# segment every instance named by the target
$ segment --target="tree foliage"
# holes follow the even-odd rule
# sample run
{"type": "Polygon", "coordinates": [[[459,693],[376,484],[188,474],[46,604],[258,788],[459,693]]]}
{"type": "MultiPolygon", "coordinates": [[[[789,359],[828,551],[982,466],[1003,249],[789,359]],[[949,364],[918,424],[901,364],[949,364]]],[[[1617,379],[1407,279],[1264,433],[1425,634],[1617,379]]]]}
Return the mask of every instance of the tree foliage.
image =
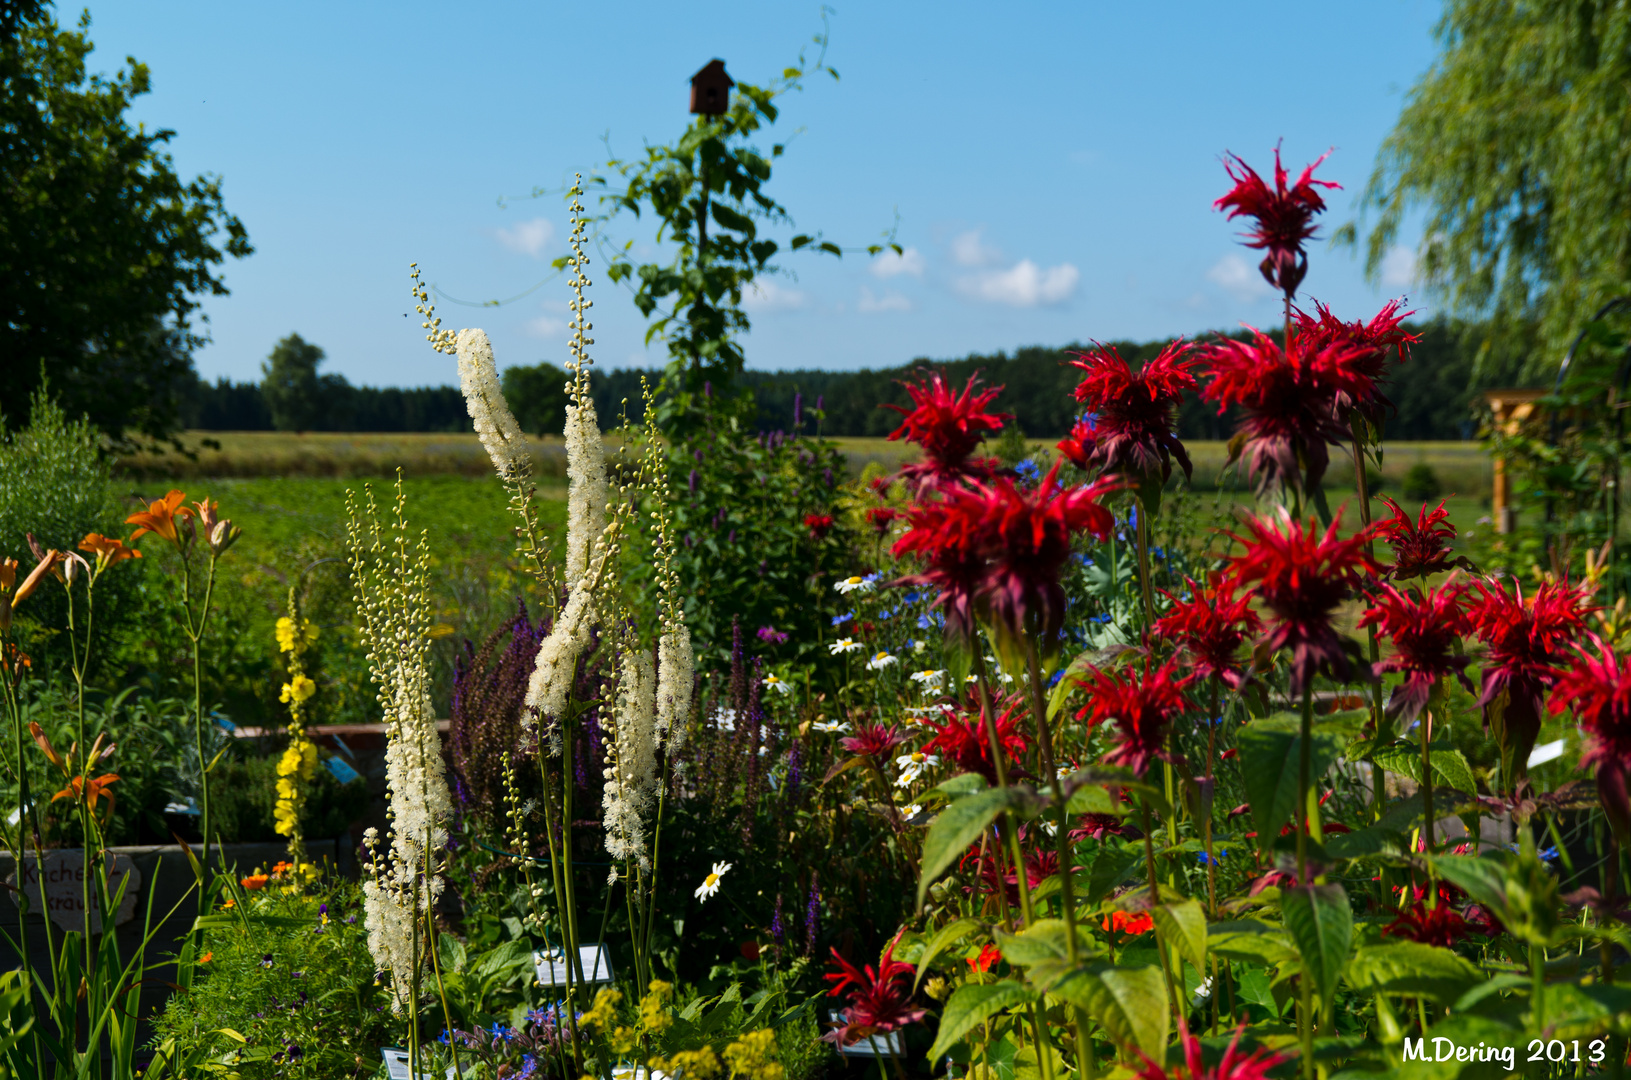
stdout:
{"type": "MultiPolygon", "coordinates": [[[[1412,90],[1395,128],[1384,143],[1361,202],[1362,213],[1376,215],[1366,241],[1367,270],[1374,276],[1413,209],[1426,208],[1426,222],[1418,262],[1424,281],[1456,314],[1478,320],[1495,357],[1528,351],[1526,375],[1539,378],[1554,372],[1570,340],[1604,302],[1631,289],[1631,8],[1602,0],[1449,0],[1436,32],[1444,52],[1412,90]]],[[[1353,243],[1359,230],[1350,223],[1337,238],[1353,243]]]]}
{"type": "Polygon", "coordinates": [[[317,370],[326,357],[323,348],[305,341],[299,334],[290,334],[278,342],[262,365],[263,379],[261,387],[274,429],[288,431],[314,430],[320,427],[325,411],[325,380],[338,380],[343,383],[343,376],[319,376],[317,370]]]}
{"type": "Polygon", "coordinates": [[[227,293],[217,268],[227,254],[243,257],[252,251],[243,225],[224,208],[219,179],[207,175],[183,182],[163,147],[175,133],[132,125],[125,115],[135,98],[151,89],[148,68],[132,59],[112,78],[87,74],[88,15],[73,29],[60,28],[39,5],[10,6],[5,23],[15,32],[0,35],[0,355],[0,411],[19,420],[44,371],[68,415],[86,415],[102,432],[167,437],[178,425],[178,396],[191,377],[190,350],[200,342],[191,321],[201,296],[227,293]]]}

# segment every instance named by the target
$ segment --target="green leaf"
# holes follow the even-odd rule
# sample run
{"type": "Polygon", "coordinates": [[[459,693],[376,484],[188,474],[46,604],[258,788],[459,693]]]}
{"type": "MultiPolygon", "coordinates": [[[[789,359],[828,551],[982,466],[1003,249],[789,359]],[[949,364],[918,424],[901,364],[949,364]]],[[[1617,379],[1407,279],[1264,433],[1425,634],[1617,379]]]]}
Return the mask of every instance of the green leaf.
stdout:
{"type": "Polygon", "coordinates": [[[1346,979],[1354,989],[1367,994],[1379,993],[1426,997],[1441,1004],[1452,1004],[1468,990],[1484,980],[1484,976],[1475,965],[1448,949],[1409,941],[1396,941],[1364,948],[1357,953],[1347,971],[1346,979]]]}
{"type": "Polygon", "coordinates": [[[1013,980],[1005,980],[992,984],[967,984],[957,989],[948,1000],[942,1012],[940,1028],[935,1041],[926,1057],[931,1061],[935,1061],[971,1030],[995,1014],[1011,1007],[1030,1003],[1036,999],[1035,992],[1023,984],[1013,980]]]}
{"type": "MultiPolygon", "coordinates": [[[[1460,751],[1446,744],[1433,744],[1430,755],[1435,785],[1441,785],[1469,795],[1477,794],[1477,785],[1470,766],[1460,751]]],[[[1384,769],[1410,778],[1419,784],[1422,779],[1420,748],[1396,746],[1376,754],[1373,760],[1384,769]]]]}
{"type": "Polygon", "coordinates": [[[1097,903],[1128,878],[1141,859],[1142,851],[1138,844],[1123,842],[1118,846],[1110,846],[1113,841],[1102,842],[1092,864],[1087,883],[1079,899],[1086,904],[1097,903]]]}
{"type": "Polygon", "coordinates": [[[1157,966],[1119,967],[1098,963],[1073,971],[1051,988],[1051,994],[1081,1007],[1104,1027],[1112,1042],[1122,1046],[1135,1045],[1152,1058],[1159,1059],[1164,1056],[1170,1025],[1170,1015],[1162,973],[1157,966]]]}
{"type": "MultiPolygon", "coordinates": [[[[1300,717],[1286,712],[1251,721],[1237,734],[1242,778],[1260,846],[1266,851],[1296,811],[1301,747],[1300,717]]],[[[1315,784],[1336,761],[1343,743],[1339,736],[1315,728],[1311,740],[1310,783],[1315,784]]]]}
{"type": "Polygon", "coordinates": [[[1205,914],[1198,901],[1191,899],[1157,906],[1149,911],[1165,944],[1177,949],[1179,956],[1193,965],[1197,972],[1205,972],[1205,957],[1208,941],[1208,930],[1205,914]]]}
{"type": "MultiPolygon", "coordinates": [[[[1025,966],[1068,959],[1069,953],[1068,927],[1064,919],[1041,919],[1019,934],[1008,934],[999,930],[996,934],[996,942],[1004,957],[1009,963],[1025,966]]],[[[1078,955],[1086,955],[1098,951],[1098,946],[1085,927],[1077,925],[1078,955]]]]}
{"type": "Polygon", "coordinates": [[[1353,919],[1347,896],[1340,884],[1287,887],[1282,889],[1281,908],[1286,927],[1301,956],[1304,969],[1312,978],[1327,1013],[1333,1007],[1335,989],[1346,967],[1353,942],[1353,919]]]}
{"type": "Polygon", "coordinates": [[[1294,953],[1283,928],[1256,921],[1246,921],[1214,923],[1208,930],[1208,947],[1215,953],[1225,959],[1265,965],[1277,965],[1293,957],[1294,953]]]}
{"type": "Polygon", "coordinates": [[[921,907],[928,888],[1001,813],[1020,804],[1026,793],[1014,788],[998,787],[960,798],[948,805],[929,827],[924,839],[916,904],[921,907]]]}
{"type": "Polygon", "coordinates": [[[933,960],[950,945],[967,936],[982,925],[975,920],[970,918],[960,918],[940,929],[926,946],[917,966],[916,978],[914,982],[914,992],[933,960]]]}

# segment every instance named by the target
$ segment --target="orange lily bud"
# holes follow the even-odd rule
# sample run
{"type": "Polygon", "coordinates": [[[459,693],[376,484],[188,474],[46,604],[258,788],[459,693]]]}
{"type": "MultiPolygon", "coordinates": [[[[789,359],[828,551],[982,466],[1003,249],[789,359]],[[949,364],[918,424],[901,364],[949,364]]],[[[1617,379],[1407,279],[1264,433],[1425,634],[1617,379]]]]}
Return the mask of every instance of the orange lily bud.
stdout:
{"type": "Polygon", "coordinates": [[[53,765],[60,769],[67,771],[67,764],[56,751],[38,723],[31,721],[28,726],[31,735],[53,765]]]}
{"type": "Polygon", "coordinates": [[[59,552],[53,549],[48,551],[25,580],[17,589],[11,601],[11,607],[14,608],[31,594],[45,575],[54,569],[61,557],[59,552]]]}

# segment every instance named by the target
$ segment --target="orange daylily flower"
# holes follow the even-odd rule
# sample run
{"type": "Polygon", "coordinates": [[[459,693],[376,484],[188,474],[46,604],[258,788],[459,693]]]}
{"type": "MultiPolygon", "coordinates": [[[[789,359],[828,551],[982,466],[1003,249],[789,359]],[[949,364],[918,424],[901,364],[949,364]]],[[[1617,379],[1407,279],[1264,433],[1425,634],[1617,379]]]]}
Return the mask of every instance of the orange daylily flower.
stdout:
{"type": "Polygon", "coordinates": [[[248,876],[242,879],[240,883],[243,888],[249,891],[256,891],[265,887],[270,880],[269,875],[262,873],[248,876]]]}
{"type": "Polygon", "coordinates": [[[77,544],[79,550],[94,553],[99,567],[109,566],[126,559],[143,557],[138,549],[126,546],[124,541],[116,537],[106,537],[93,531],[77,544]]]}
{"type": "Polygon", "coordinates": [[[53,795],[52,802],[65,798],[86,799],[94,815],[98,801],[104,798],[108,801],[110,814],[116,801],[112,792],[108,790],[109,786],[121,778],[116,774],[110,773],[87,780],[82,776],[76,776],[71,779],[68,786],[53,795]]]}
{"type": "Polygon", "coordinates": [[[148,510],[132,514],[126,520],[126,524],[135,524],[139,526],[132,535],[131,542],[135,542],[149,532],[157,534],[179,547],[182,541],[177,529],[178,520],[194,517],[194,509],[181,505],[186,497],[182,491],[173,489],[162,499],[151,502],[148,510]]]}
{"type": "Polygon", "coordinates": [[[53,765],[66,773],[70,767],[55,749],[39,724],[32,721],[27,725],[31,735],[53,765]]]}

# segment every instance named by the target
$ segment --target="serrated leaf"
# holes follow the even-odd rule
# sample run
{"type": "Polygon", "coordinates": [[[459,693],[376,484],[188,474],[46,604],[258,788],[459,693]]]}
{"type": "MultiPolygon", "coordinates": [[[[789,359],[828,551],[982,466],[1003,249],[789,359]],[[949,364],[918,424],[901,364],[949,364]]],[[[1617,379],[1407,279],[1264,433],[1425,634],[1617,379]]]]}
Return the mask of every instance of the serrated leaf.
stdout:
{"type": "MultiPolygon", "coordinates": [[[[1286,712],[1254,720],[1240,729],[1237,738],[1242,778],[1260,846],[1266,851],[1297,809],[1301,744],[1300,717],[1286,712]]],[[[1338,735],[1315,728],[1311,738],[1310,783],[1315,785],[1341,754],[1342,740],[1338,735]]]]}
{"type": "Polygon", "coordinates": [[[970,918],[960,918],[940,929],[928,943],[918,963],[913,992],[921,981],[930,964],[936,958],[949,946],[979,928],[981,924],[970,918]]]}
{"type": "Polygon", "coordinates": [[[1019,805],[1026,797],[1024,792],[1013,788],[1001,787],[982,791],[955,800],[944,809],[930,826],[924,838],[920,877],[917,895],[917,906],[921,907],[929,885],[960,857],[963,852],[1004,811],[1019,805]]]}
{"type": "Polygon", "coordinates": [[[993,1015],[1006,1009],[1034,1001],[1037,994],[1024,984],[1011,980],[1004,980],[993,984],[967,984],[957,989],[948,1000],[942,1012],[940,1026],[936,1039],[926,1057],[931,1061],[935,1061],[970,1031],[993,1015]]]}
{"type": "MultiPolygon", "coordinates": [[[[1064,919],[1040,919],[1019,934],[1009,934],[999,931],[995,935],[998,948],[1009,963],[1024,966],[1069,959],[1068,927],[1064,919]]],[[[1085,955],[1097,951],[1097,946],[1085,927],[1077,925],[1078,955],[1085,955]]]]}
{"type": "Polygon", "coordinates": [[[1090,870],[1087,883],[1079,900],[1086,904],[1096,904],[1128,878],[1141,857],[1143,851],[1138,845],[1124,842],[1118,847],[1113,847],[1106,843],[1101,843],[1090,870]]]}
{"type": "Polygon", "coordinates": [[[1346,894],[1340,884],[1282,887],[1281,908],[1287,930],[1301,957],[1304,969],[1313,980],[1327,1014],[1333,1006],[1336,987],[1347,965],[1353,942],[1353,917],[1346,894]]]}
{"type": "Polygon", "coordinates": [[[1198,972],[1205,972],[1205,957],[1208,940],[1208,929],[1205,914],[1198,901],[1192,899],[1176,903],[1161,904],[1151,909],[1150,913],[1166,945],[1176,948],[1180,957],[1190,962],[1198,972]]]}
{"type": "Polygon", "coordinates": [[[1213,952],[1226,959],[1266,965],[1277,965],[1293,957],[1294,951],[1283,928],[1252,920],[1212,924],[1208,929],[1208,946],[1213,952]]]}
{"type": "Polygon", "coordinates": [[[1427,997],[1441,1004],[1452,1004],[1471,988],[1484,980],[1484,975],[1475,965],[1448,949],[1409,941],[1396,941],[1363,948],[1353,959],[1345,976],[1354,989],[1367,994],[1379,993],[1427,997]]]}
{"type": "MultiPolygon", "coordinates": [[[[1440,785],[1467,794],[1477,794],[1477,785],[1469,764],[1459,750],[1446,745],[1433,745],[1430,755],[1435,785],[1440,785]]],[[[1376,753],[1373,760],[1384,769],[1408,777],[1420,785],[1422,778],[1422,764],[1419,748],[1395,747],[1376,753]]]]}
{"type": "Polygon", "coordinates": [[[1163,1058],[1170,1028],[1170,1015],[1163,976],[1157,966],[1116,967],[1106,964],[1092,964],[1069,974],[1055,983],[1049,992],[1085,1010],[1104,1027],[1112,1042],[1122,1046],[1135,1045],[1153,1059],[1163,1058]]]}

